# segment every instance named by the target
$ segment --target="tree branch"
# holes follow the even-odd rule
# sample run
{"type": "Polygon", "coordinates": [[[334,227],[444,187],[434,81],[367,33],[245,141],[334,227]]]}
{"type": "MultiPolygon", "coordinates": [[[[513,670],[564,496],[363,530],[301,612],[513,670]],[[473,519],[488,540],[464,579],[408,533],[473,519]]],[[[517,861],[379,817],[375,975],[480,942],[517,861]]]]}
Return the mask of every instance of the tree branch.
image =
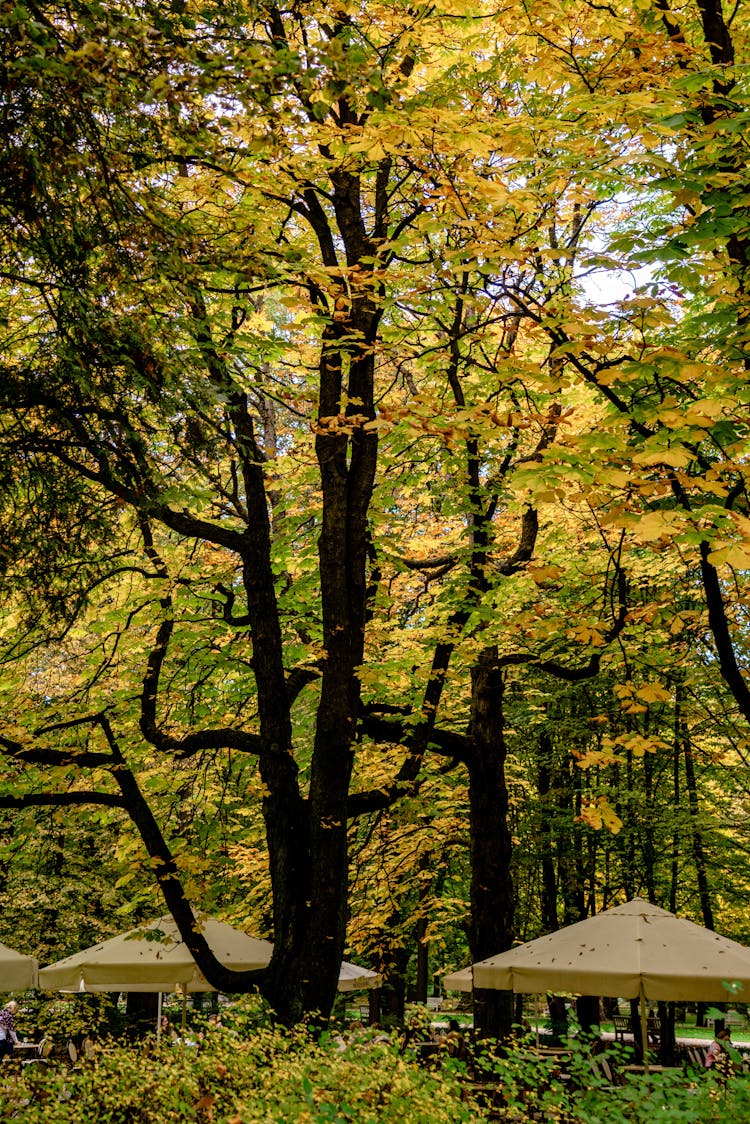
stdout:
{"type": "Polygon", "coordinates": [[[39,806],[54,806],[67,807],[93,805],[125,809],[125,805],[122,796],[114,793],[110,794],[93,791],[73,791],[62,793],[34,793],[16,796],[0,796],[0,808],[17,809],[39,806]]]}
{"type": "Polygon", "coordinates": [[[226,968],[217,958],[200,930],[199,922],[185,894],[176,862],[154,816],[120,750],[112,728],[106,715],[100,715],[99,724],[111,750],[113,762],[112,775],[120,790],[122,803],[137,830],[153,864],[154,873],[171,914],[185,943],[199,968],[210,984],[218,990],[243,991],[258,983],[265,971],[236,972],[226,968]]]}

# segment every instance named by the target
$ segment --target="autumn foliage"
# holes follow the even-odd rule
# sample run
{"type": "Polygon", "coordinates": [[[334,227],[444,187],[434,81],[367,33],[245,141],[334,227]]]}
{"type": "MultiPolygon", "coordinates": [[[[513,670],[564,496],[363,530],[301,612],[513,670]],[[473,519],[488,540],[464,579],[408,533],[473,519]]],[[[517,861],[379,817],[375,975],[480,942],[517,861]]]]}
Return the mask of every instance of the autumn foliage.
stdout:
{"type": "MultiPolygon", "coordinates": [[[[286,1024],[332,1008],[341,956],[355,951],[385,972],[397,1010],[408,981],[425,994],[431,971],[479,958],[635,893],[696,916],[742,938],[746,871],[725,833],[747,831],[747,764],[748,371],[747,16],[717,2],[473,4],[206,4],[20,3],[2,10],[0,352],[1,781],[6,924],[52,957],[115,930],[112,912],[154,915],[158,888],[207,978],[227,992],[259,987],[286,1024]],[[218,912],[276,943],[268,970],[239,977],[217,961],[194,923],[198,912],[218,912]],[[33,859],[21,843],[40,832],[33,859]]],[[[509,1026],[508,1001],[484,995],[478,1021],[495,1032],[509,1026]]]]}

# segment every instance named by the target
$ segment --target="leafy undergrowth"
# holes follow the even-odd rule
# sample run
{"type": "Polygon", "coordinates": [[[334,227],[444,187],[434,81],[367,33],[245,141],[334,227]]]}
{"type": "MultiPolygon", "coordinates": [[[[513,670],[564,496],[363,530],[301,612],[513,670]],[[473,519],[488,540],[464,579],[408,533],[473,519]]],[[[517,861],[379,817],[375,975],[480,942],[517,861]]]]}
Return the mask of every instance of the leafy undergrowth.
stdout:
{"type": "Polygon", "coordinates": [[[614,1048],[602,1055],[610,1064],[616,1085],[594,1064],[586,1045],[573,1045],[570,1058],[563,1068],[555,1058],[540,1058],[521,1045],[503,1057],[488,1058],[487,1066],[502,1092],[503,1103],[499,1111],[488,1119],[531,1120],[569,1124],[650,1124],[657,1121],[673,1124],[704,1124],[732,1119],[736,1121],[750,1120],[750,1077],[737,1073],[727,1080],[706,1070],[687,1072],[679,1068],[643,1075],[626,1074],[622,1067],[633,1060],[630,1049],[614,1048]]]}
{"type": "Polygon", "coordinates": [[[186,1046],[139,1047],[104,1046],[77,1071],[57,1071],[53,1067],[31,1066],[11,1077],[4,1075],[0,1098],[4,1103],[4,1118],[36,1124],[169,1124],[182,1121],[203,1124],[324,1124],[351,1122],[438,1124],[480,1121],[483,1117],[464,1099],[457,1075],[424,1071],[390,1045],[350,1048],[340,1053],[330,1039],[317,1044],[304,1036],[259,1028],[246,1038],[216,1031],[198,1048],[186,1046]]]}
{"type": "Polygon", "coordinates": [[[615,1089],[595,1073],[584,1052],[574,1055],[570,1068],[572,1079],[564,1080],[554,1059],[538,1059],[520,1047],[501,1058],[487,1053],[470,1078],[464,1064],[447,1058],[429,1069],[397,1050],[397,1042],[375,1043],[364,1034],[344,1049],[333,1037],[314,1042],[302,1032],[289,1033],[258,1026],[250,1032],[215,1031],[198,1047],[175,1045],[100,1045],[95,1056],[76,1070],[32,1065],[12,1073],[6,1065],[0,1078],[3,1119],[38,1124],[290,1124],[456,1124],[500,1120],[594,1124],[699,1122],[750,1119],[750,1090],[746,1077],[733,1077],[723,1086],[705,1072],[690,1078],[680,1071],[634,1079],[615,1089]]]}

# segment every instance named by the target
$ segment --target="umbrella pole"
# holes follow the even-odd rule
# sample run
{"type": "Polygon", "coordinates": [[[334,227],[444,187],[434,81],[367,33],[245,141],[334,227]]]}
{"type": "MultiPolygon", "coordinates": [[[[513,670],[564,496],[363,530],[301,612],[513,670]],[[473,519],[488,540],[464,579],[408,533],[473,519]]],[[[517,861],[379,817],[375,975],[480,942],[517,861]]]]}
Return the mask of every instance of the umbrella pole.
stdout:
{"type": "Polygon", "coordinates": [[[162,993],[158,991],[157,1000],[157,1027],[156,1031],[157,1045],[159,1044],[161,1037],[162,1007],[162,993]]]}
{"type": "Polygon", "coordinates": [[[182,1020],[181,1024],[182,1036],[184,1039],[186,1030],[186,1019],[187,997],[187,984],[181,984],[182,998],[182,1020]]]}
{"type": "Polygon", "coordinates": [[[642,1045],[642,1056],[645,1074],[649,1072],[648,1057],[647,1010],[645,992],[642,980],[639,987],[640,1011],[640,1018],[642,1045]]]}

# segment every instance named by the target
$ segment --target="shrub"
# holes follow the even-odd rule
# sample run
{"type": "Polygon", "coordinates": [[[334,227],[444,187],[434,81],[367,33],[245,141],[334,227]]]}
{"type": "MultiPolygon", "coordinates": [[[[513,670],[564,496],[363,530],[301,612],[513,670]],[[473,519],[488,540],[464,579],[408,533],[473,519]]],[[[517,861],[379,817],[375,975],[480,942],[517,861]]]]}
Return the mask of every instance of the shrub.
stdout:
{"type": "Polygon", "coordinates": [[[670,1124],[705,1124],[712,1121],[750,1119],[750,1080],[741,1074],[723,1083],[711,1073],[701,1073],[692,1081],[680,1070],[635,1077],[614,1089],[593,1070],[586,1048],[574,1051],[565,1079],[555,1058],[540,1058],[521,1043],[504,1052],[485,1045],[468,1067],[447,1057],[434,1068],[421,1067],[407,1054],[399,1054],[396,1039],[378,1044],[366,1032],[347,1046],[328,1034],[315,1041],[302,1030],[286,1032],[264,1025],[251,1026],[239,1020],[231,1027],[207,1032],[197,1046],[157,1044],[152,1039],[136,1047],[112,1043],[100,1045],[94,1058],[75,1070],[38,1066],[2,1071],[4,1119],[34,1124],[352,1124],[480,1124],[492,1113],[492,1120],[559,1122],[565,1124],[651,1124],[655,1119],[670,1124]],[[478,1103],[483,1081],[497,1090],[478,1103]]]}
{"type": "Polygon", "coordinates": [[[301,1032],[291,1034],[260,1027],[251,1036],[239,1038],[230,1031],[216,1031],[198,1047],[147,1044],[139,1048],[111,1045],[100,1047],[95,1058],[76,1071],[61,1071],[34,1065],[5,1078],[2,1094],[6,1118],[34,1124],[170,1124],[184,1121],[199,1124],[277,1124],[293,1120],[305,1124],[404,1124],[456,1124],[481,1121],[479,1113],[464,1099],[456,1074],[428,1072],[400,1054],[393,1045],[358,1046],[339,1051],[330,1039],[315,1042],[301,1032]]]}

